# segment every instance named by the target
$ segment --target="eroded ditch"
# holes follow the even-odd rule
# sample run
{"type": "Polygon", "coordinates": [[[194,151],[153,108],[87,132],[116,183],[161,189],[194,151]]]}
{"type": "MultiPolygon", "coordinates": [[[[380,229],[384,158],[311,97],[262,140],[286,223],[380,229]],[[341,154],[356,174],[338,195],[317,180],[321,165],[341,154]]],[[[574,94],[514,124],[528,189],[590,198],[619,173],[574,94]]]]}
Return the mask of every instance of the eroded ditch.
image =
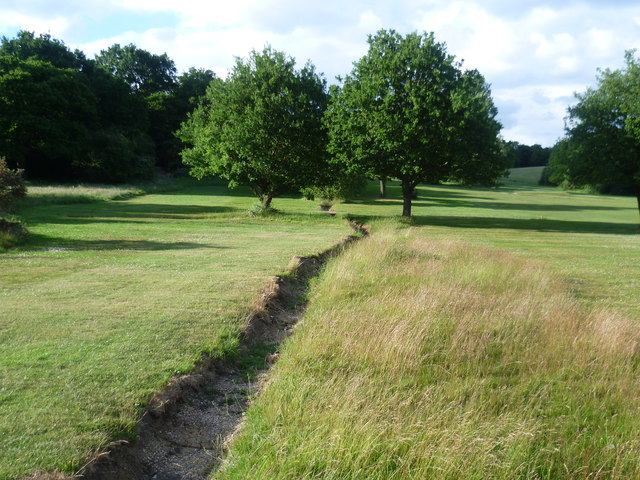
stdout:
{"type": "MultiPolygon", "coordinates": [[[[227,442],[238,427],[260,382],[277,358],[277,347],[290,333],[292,328],[304,312],[306,304],[303,300],[310,281],[329,258],[340,253],[344,248],[360,237],[355,235],[344,238],[339,244],[316,256],[293,258],[290,273],[286,276],[272,277],[266,286],[257,305],[247,318],[238,357],[232,361],[214,361],[207,358],[190,374],[171,379],[166,388],[150,401],[150,407],[139,423],[136,442],[116,442],[105,452],[95,455],[76,476],[87,480],[192,480],[208,478],[220,465],[223,459],[227,442]]],[[[352,222],[352,227],[361,236],[368,234],[368,229],[352,222]]]]}

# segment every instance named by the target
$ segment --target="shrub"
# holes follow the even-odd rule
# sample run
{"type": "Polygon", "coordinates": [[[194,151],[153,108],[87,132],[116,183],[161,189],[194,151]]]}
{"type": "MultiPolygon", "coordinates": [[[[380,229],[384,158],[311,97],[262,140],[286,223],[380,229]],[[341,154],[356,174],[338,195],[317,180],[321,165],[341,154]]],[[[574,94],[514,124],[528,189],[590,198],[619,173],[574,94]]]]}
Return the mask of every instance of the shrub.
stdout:
{"type": "Polygon", "coordinates": [[[3,218],[0,218],[0,249],[7,249],[21,242],[28,234],[27,230],[20,222],[3,218]]]}
{"type": "Polygon", "coordinates": [[[0,157],[0,211],[5,210],[10,210],[16,200],[23,198],[26,194],[26,187],[22,176],[23,170],[19,169],[13,170],[8,167],[5,157],[0,157]]]}
{"type": "Polygon", "coordinates": [[[278,210],[273,208],[269,206],[265,207],[260,201],[247,210],[247,215],[250,217],[264,217],[273,215],[278,213],[278,210]]]}

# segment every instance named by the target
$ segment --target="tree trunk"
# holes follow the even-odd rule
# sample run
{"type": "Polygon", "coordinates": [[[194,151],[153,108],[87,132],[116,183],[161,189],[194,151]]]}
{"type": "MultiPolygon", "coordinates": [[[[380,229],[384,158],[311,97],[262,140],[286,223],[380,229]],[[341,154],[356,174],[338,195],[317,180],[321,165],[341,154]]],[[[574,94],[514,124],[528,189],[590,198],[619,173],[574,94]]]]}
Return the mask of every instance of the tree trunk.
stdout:
{"type": "Polygon", "coordinates": [[[262,205],[264,209],[269,209],[271,204],[272,198],[273,198],[272,195],[267,194],[263,194],[260,198],[262,205]]]}
{"type": "Polygon", "coordinates": [[[387,193],[386,188],[386,181],[387,181],[386,177],[381,177],[379,181],[380,183],[380,198],[386,198],[387,193]]]}
{"type": "Polygon", "coordinates": [[[412,200],[414,192],[415,186],[412,182],[403,179],[402,182],[403,204],[403,210],[402,217],[411,217],[412,200]]]}
{"type": "Polygon", "coordinates": [[[640,213],[640,182],[638,184],[637,182],[635,186],[636,192],[636,196],[638,205],[639,215],[640,213]]]}

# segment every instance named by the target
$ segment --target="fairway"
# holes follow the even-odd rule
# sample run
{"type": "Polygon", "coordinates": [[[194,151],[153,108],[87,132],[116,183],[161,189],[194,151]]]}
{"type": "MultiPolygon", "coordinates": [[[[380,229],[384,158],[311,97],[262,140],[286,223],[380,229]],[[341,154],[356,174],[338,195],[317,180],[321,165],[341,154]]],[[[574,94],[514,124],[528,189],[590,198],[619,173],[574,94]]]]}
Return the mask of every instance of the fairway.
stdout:
{"type": "Polygon", "coordinates": [[[509,176],[504,180],[509,184],[518,184],[534,186],[538,185],[545,167],[537,166],[539,167],[531,167],[511,168],[509,171],[509,176]]]}
{"type": "Polygon", "coordinates": [[[277,199],[273,205],[287,212],[270,218],[247,218],[246,211],[256,200],[241,189],[230,193],[225,187],[197,186],[175,192],[142,196],[126,200],[30,207],[20,212],[31,233],[29,242],[17,249],[0,254],[0,379],[0,436],[3,440],[0,456],[0,478],[9,479],[37,470],[76,470],[87,454],[117,438],[129,437],[149,395],[161,388],[172,374],[189,371],[204,351],[218,356],[234,349],[240,323],[269,276],[285,272],[292,255],[308,255],[327,249],[351,231],[343,221],[320,214],[313,203],[294,199],[277,199]]]}

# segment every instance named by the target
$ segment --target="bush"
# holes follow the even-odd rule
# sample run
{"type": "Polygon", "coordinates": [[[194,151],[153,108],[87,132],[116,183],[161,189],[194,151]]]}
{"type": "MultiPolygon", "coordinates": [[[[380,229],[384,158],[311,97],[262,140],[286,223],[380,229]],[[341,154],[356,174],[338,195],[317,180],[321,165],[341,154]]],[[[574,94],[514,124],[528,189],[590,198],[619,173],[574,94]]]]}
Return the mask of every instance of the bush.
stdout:
{"type": "Polygon", "coordinates": [[[26,229],[19,221],[15,221],[3,218],[0,218],[0,249],[7,249],[21,242],[28,234],[26,229]]]}
{"type": "Polygon", "coordinates": [[[556,186],[559,184],[551,180],[550,175],[551,177],[551,172],[549,167],[547,166],[546,165],[544,169],[543,169],[541,177],[538,183],[539,185],[548,186],[556,186]]]}
{"type": "Polygon", "coordinates": [[[26,196],[26,188],[23,177],[23,170],[19,169],[13,170],[8,167],[5,157],[0,157],[0,211],[7,211],[11,209],[15,201],[26,196]]]}
{"type": "Polygon", "coordinates": [[[277,214],[279,211],[271,207],[265,207],[260,201],[247,210],[247,215],[250,217],[265,217],[277,214]]]}

